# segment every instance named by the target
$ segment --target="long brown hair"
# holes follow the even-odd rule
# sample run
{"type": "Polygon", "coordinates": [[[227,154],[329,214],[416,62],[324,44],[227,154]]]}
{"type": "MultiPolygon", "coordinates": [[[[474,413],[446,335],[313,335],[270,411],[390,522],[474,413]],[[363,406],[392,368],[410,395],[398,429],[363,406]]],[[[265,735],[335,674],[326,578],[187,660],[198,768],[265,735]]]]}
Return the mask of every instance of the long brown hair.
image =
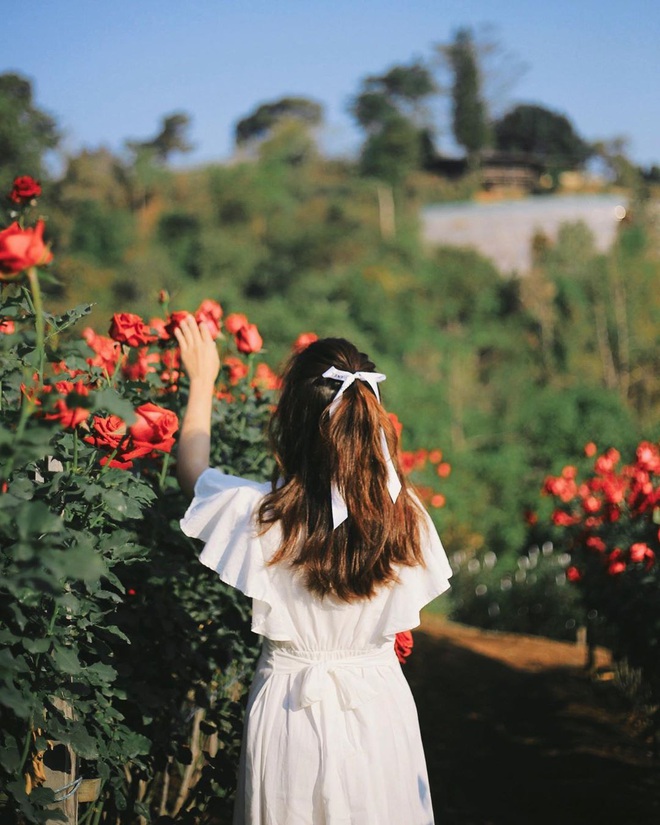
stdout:
{"type": "Polygon", "coordinates": [[[282,543],[269,564],[288,562],[302,571],[307,589],[320,596],[331,594],[346,602],[373,596],[378,586],[397,580],[395,566],[423,564],[420,536],[421,525],[419,505],[410,495],[399,465],[397,434],[385,410],[367,383],[357,380],[346,389],[331,416],[328,408],[341,384],[321,375],[331,366],[351,372],[375,370],[374,364],[350,342],[340,338],[328,338],[316,341],[291,357],[284,370],[281,397],[270,423],[270,439],[276,463],[272,490],[264,497],[257,516],[264,531],[278,521],[282,529],[282,543]],[[389,449],[403,487],[395,503],[387,490],[387,466],[381,443],[381,428],[385,433],[389,449]],[[330,491],[331,480],[335,482],[348,508],[348,519],[333,530],[330,491]]]}

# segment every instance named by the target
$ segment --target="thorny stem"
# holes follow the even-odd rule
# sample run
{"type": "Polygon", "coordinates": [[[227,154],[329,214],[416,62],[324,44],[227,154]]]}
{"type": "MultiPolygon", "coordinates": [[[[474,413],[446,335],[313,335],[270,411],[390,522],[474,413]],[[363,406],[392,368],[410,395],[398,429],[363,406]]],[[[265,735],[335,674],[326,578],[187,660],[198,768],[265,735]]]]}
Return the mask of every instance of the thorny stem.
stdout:
{"type": "Polygon", "coordinates": [[[34,304],[35,319],[37,362],[38,366],[37,369],[40,386],[43,382],[43,378],[45,355],[45,339],[43,305],[40,286],[36,267],[30,267],[27,271],[27,275],[34,304]]]}

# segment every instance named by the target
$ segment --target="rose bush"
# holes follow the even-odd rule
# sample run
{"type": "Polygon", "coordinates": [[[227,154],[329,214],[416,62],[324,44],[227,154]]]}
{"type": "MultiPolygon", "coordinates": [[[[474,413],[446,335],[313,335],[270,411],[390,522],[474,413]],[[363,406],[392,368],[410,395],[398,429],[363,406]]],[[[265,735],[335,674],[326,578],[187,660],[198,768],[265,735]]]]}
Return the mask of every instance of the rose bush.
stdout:
{"type": "Polygon", "coordinates": [[[576,465],[566,465],[559,475],[547,477],[542,491],[554,502],[551,518],[555,535],[572,558],[566,575],[580,593],[587,613],[597,623],[600,637],[612,646],[617,657],[642,670],[656,698],[660,700],[660,660],[657,654],[660,643],[660,569],[657,558],[660,548],[660,447],[647,441],[639,444],[633,459],[625,464],[618,450],[610,448],[599,454],[593,441],[585,446],[584,455],[594,460],[582,470],[576,465]]]}

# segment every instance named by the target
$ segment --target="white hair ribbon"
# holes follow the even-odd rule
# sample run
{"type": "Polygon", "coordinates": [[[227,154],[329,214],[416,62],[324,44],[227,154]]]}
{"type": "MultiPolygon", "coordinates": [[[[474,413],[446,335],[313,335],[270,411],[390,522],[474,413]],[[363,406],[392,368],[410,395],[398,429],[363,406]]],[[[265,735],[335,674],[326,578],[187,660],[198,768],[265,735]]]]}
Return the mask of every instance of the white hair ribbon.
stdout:
{"type": "MultiPolygon", "coordinates": [[[[329,415],[333,414],[345,390],[358,379],[370,384],[369,385],[380,402],[380,394],[377,385],[387,377],[381,373],[359,371],[354,373],[337,369],[333,365],[323,373],[323,377],[342,382],[342,383],[329,407],[329,415]]],[[[387,468],[388,479],[387,486],[392,501],[396,502],[401,489],[401,484],[387,444],[387,439],[384,431],[381,427],[381,445],[387,468]]],[[[349,516],[346,504],[334,480],[331,484],[331,500],[333,523],[333,529],[339,526],[349,516]]]]}

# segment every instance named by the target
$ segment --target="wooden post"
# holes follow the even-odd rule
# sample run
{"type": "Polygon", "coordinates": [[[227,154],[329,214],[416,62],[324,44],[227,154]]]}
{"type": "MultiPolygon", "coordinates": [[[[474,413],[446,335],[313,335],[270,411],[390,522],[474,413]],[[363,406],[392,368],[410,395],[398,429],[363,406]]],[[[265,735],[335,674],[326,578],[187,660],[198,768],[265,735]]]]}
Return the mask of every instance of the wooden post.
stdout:
{"type": "MultiPolygon", "coordinates": [[[[57,798],[62,800],[51,805],[51,809],[64,813],[66,820],[66,825],[78,825],[78,803],[75,785],[76,779],[76,756],[72,749],[59,742],[55,742],[54,747],[45,752],[43,763],[46,780],[43,786],[50,788],[57,793],[57,798]]],[[[68,718],[73,718],[73,708],[69,703],[55,696],[53,702],[64,714],[68,718]]],[[[46,825],[53,825],[62,821],[50,818],[46,821],[46,825]]]]}

